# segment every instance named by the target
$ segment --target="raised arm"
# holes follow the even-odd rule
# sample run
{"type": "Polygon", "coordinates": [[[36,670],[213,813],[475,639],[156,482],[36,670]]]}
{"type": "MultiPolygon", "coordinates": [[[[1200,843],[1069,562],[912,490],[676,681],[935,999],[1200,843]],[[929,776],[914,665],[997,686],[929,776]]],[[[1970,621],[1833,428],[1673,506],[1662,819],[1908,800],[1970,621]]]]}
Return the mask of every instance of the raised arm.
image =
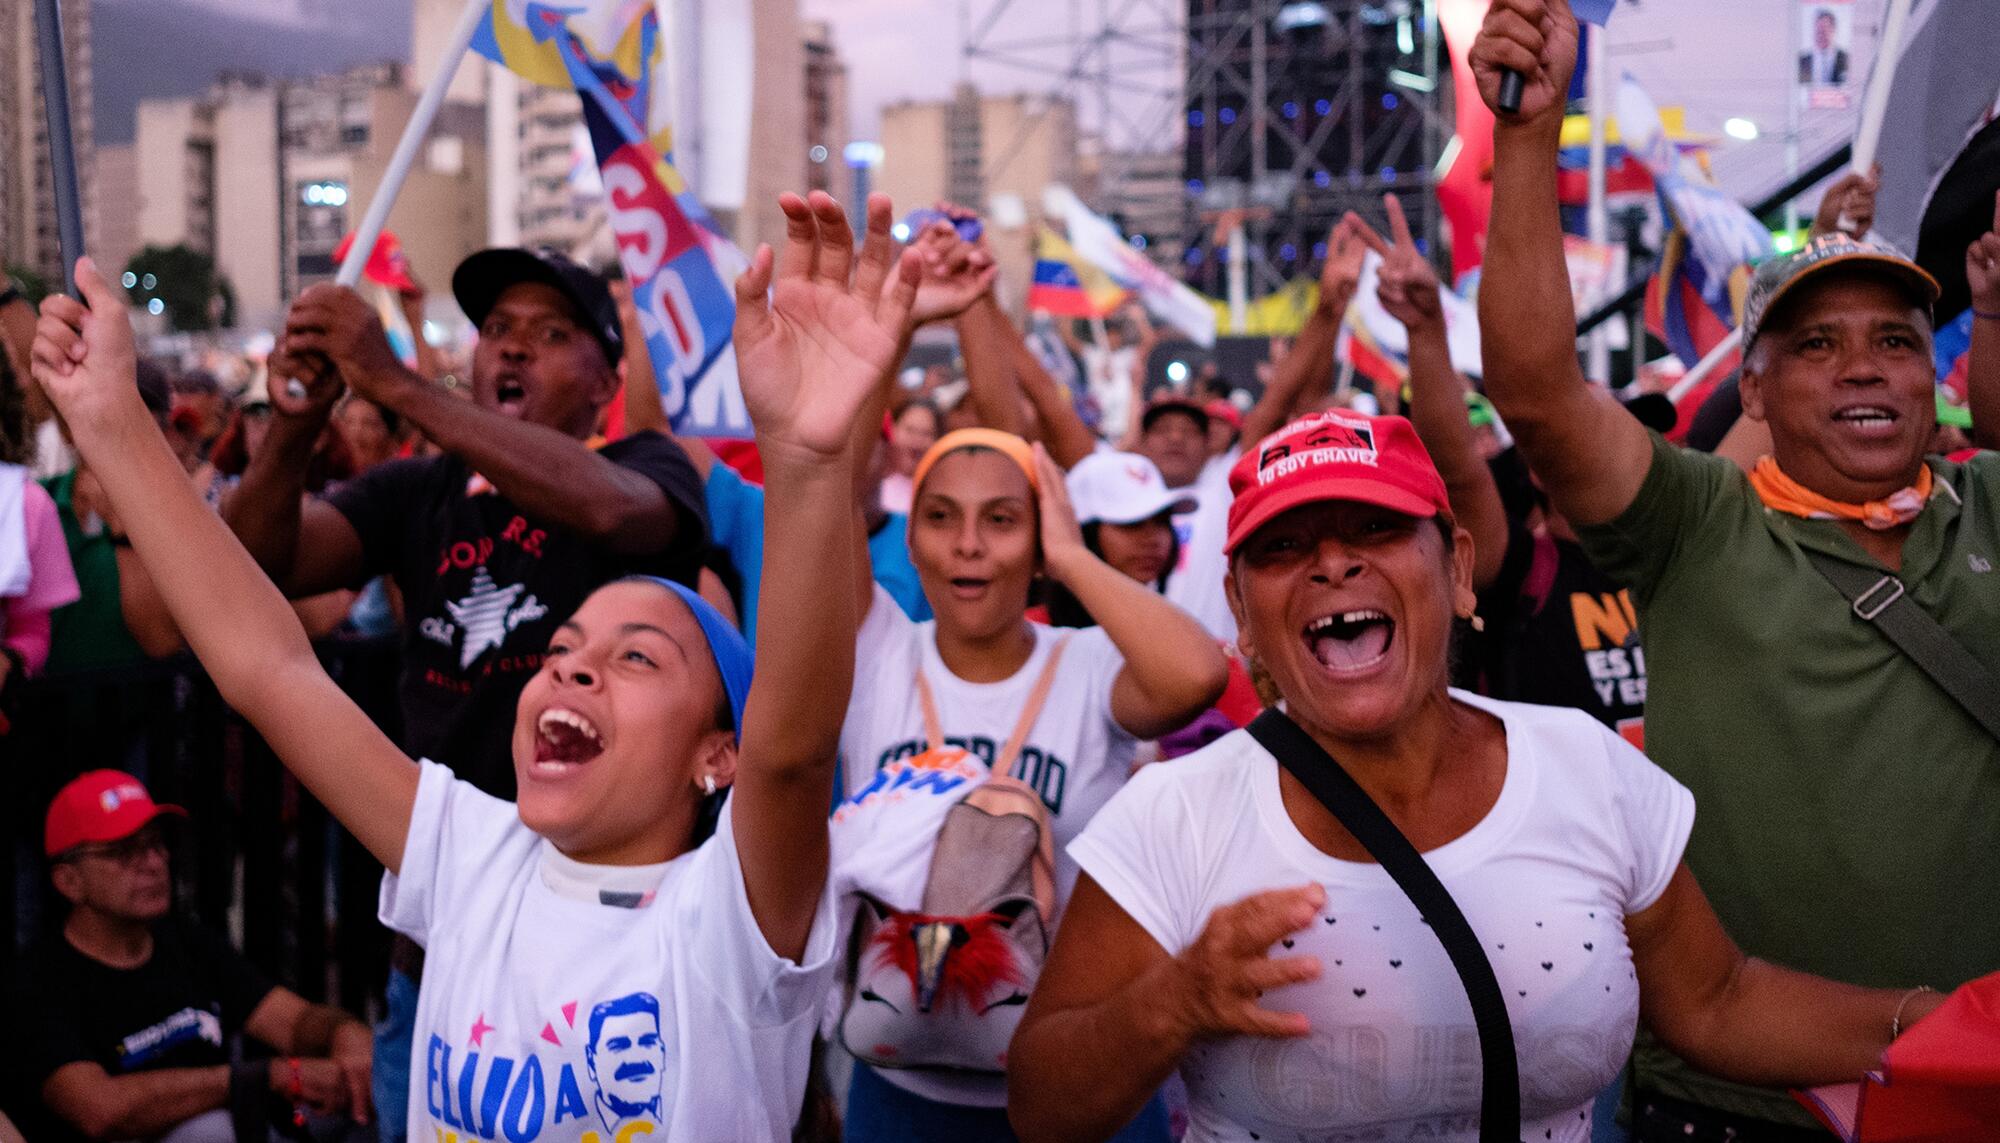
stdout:
{"type": "Polygon", "coordinates": [[[875,423],[906,339],[922,261],[912,252],[898,258],[889,235],[889,201],[880,195],[870,201],[868,235],[857,262],[845,213],[833,198],[816,191],[808,200],[786,194],[787,242],[774,272],[774,254],[765,246],[737,284],[736,347],[744,395],[767,473],[766,550],[757,639],[757,667],[748,700],[732,802],[741,861],[752,911],[774,951],[794,959],[803,953],[826,878],[829,855],[826,816],[832,793],[840,727],[850,696],[858,616],[851,596],[825,588],[851,575],[858,521],[853,505],[858,419],[873,415],[875,423]]]}
{"type": "Polygon", "coordinates": [[[1390,194],[1384,197],[1393,239],[1393,246],[1358,221],[1370,246],[1383,256],[1378,296],[1385,309],[1407,328],[1409,343],[1410,416],[1445,482],[1455,517],[1474,538],[1474,586],[1482,591],[1497,579],[1505,558],[1509,531],[1506,515],[1495,480],[1480,452],[1467,415],[1465,384],[1452,365],[1436,270],[1418,249],[1398,199],[1390,194]]]}
{"type": "Polygon", "coordinates": [[[1969,246],[1966,255],[1966,270],[1971,293],[1974,324],[1968,364],[1968,398],[1973,417],[1973,442],[1986,449],[2000,448],[2000,196],[1996,196],[1994,229],[1969,246]]]}
{"type": "Polygon", "coordinates": [[[1126,660],[1112,687],[1111,712],[1121,727],[1139,739],[1151,739],[1180,729],[1217,701],[1227,684],[1228,662],[1219,644],[1191,616],[1150,588],[1109,566],[1085,546],[1062,474],[1040,446],[1036,446],[1042,547],[1046,574],[1070,590],[1126,660]]]}
{"type": "MultiPolygon", "coordinates": [[[[653,554],[673,546],[680,529],[680,512],[656,483],[591,451],[578,439],[590,426],[573,427],[578,435],[502,414],[453,397],[406,368],[391,351],[376,314],[353,290],[322,284],[306,291],[291,308],[283,340],[290,362],[326,361],[345,383],[370,400],[397,413],[437,445],[488,479],[500,493],[534,518],[562,521],[594,544],[625,554],[653,554]]],[[[606,370],[604,385],[616,385],[615,371],[606,370]]]]}
{"type": "Polygon", "coordinates": [[[1567,0],[1494,0],[1470,55],[1483,98],[1496,113],[1493,205],[1479,305],[1486,390],[1557,509],[1575,525],[1599,524],[1617,517],[1636,497],[1651,463],[1651,444],[1645,429],[1607,393],[1586,382],[1577,359],[1574,311],[1562,246],[1556,178],[1565,97],[1577,57],[1577,28],[1567,0]],[[1498,111],[1502,70],[1517,69],[1526,80],[1519,114],[1498,111]]]}
{"type": "MultiPolygon", "coordinates": [[[[609,289],[616,304],[623,338],[623,391],[625,395],[624,426],[627,434],[650,430],[672,436],[670,421],[664,409],[645,336],[644,328],[632,297],[629,283],[621,279],[609,283],[609,289]]],[[[708,466],[697,462],[699,472],[705,479],[708,466]]],[[[692,458],[693,450],[685,439],[682,445],[692,458]]]]}
{"type": "Polygon", "coordinates": [[[1245,416],[1241,438],[1248,449],[1286,423],[1313,382],[1324,383],[1331,375],[1341,322],[1356,292],[1367,247],[1358,227],[1363,223],[1351,211],[1329,232],[1327,257],[1322,269],[1318,302],[1289,351],[1276,364],[1269,386],[1245,416]]]}
{"type": "Polygon", "coordinates": [[[308,462],[344,389],[337,378],[293,364],[285,355],[282,343],[269,361],[272,422],[264,445],[255,453],[236,488],[222,502],[222,516],[265,573],[289,596],[304,597],[354,585],[366,568],[361,539],[345,516],[331,505],[306,496],[304,482],[308,462]],[[295,396],[281,376],[304,374],[304,391],[295,396]]]}
{"type": "Polygon", "coordinates": [[[987,320],[1005,331],[1015,376],[1036,413],[1042,429],[1043,441],[1053,458],[1066,470],[1097,449],[1097,438],[1084,423],[1068,390],[1053,377],[1009,318],[989,296],[984,305],[987,320]]]}
{"type": "Polygon", "coordinates": [[[90,307],[57,295],[45,301],[33,353],[35,376],[63,416],[77,447],[129,529],[127,533],[170,611],[227,702],[246,716],[296,776],[390,871],[398,870],[417,789],[418,769],[324,673],[291,608],[224,524],[201,500],[138,396],[129,313],[117,292],[86,258],[78,262],[77,280],[90,307]]]}

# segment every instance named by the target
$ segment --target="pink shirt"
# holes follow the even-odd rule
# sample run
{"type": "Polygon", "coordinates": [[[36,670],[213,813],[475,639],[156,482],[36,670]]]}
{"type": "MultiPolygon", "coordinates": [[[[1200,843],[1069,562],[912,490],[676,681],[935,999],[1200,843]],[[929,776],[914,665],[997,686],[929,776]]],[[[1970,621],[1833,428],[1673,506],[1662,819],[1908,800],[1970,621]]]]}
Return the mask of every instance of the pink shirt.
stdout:
{"type": "Polygon", "coordinates": [[[26,479],[23,489],[24,534],[31,574],[26,594],[0,599],[0,640],[21,655],[30,675],[45,666],[50,650],[50,613],[81,598],[56,506],[46,489],[32,479],[26,479]]]}

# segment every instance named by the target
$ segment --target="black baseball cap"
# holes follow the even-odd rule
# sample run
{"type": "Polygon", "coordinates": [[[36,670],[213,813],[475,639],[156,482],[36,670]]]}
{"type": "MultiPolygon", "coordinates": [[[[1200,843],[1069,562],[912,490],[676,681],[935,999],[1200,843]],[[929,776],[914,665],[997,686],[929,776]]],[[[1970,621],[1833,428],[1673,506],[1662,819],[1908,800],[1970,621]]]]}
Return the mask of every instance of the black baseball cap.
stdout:
{"type": "Polygon", "coordinates": [[[1172,392],[1168,392],[1152,400],[1144,410],[1141,420],[1141,432],[1151,429],[1159,417],[1170,412],[1182,413],[1194,419],[1205,434],[1212,420],[1205,403],[1172,392]]]}
{"type": "Polygon", "coordinates": [[[623,341],[617,307],[603,278],[553,250],[546,248],[492,248],[473,253],[455,269],[452,280],[453,293],[460,307],[476,327],[481,325],[507,288],[524,283],[541,283],[555,288],[575,306],[585,329],[600,342],[609,363],[615,366],[622,357],[623,341]]]}

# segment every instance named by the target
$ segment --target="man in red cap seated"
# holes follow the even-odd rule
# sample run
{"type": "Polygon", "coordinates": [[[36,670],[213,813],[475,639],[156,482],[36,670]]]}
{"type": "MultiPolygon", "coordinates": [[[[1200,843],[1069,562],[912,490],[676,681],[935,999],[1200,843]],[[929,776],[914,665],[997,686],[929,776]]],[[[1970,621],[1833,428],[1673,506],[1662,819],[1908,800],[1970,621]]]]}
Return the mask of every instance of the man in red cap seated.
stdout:
{"type": "Polygon", "coordinates": [[[155,802],[140,781],[116,770],[86,772],[58,792],[47,814],[45,840],[54,886],[71,907],[61,930],[29,955],[8,1013],[15,1058],[7,1067],[9,1107],[30,1139],[43,1141],[159,1139],[179,1143],[218,1143],[270,1136],[273,1123],[291,1123],[322,1140],[348,1134],[364,1138],[357,1124],[367,1122],[372,1037],[366,1026],[336,1009],[314,1004],[271,982],[223,939],[175,915],[165,828],[186,811],[155,802]],[[231,1043],[243,1035],[277,1055],[231,1066],[231,1043]]]}

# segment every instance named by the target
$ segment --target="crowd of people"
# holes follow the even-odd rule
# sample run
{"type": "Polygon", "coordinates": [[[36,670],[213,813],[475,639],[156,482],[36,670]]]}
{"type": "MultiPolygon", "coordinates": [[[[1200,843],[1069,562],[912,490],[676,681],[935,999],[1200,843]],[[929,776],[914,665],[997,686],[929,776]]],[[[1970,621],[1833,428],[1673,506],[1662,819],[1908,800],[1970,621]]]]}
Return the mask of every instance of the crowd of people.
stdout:
{"type": "Polygon", "coordinates": [[[221,694],[385,871],[377,919],[397,936],[376,1026],[279,987],[174,902],[169,855],[185,814],[118,770],[80,774],[48,806],[42,852],[65,913],[24,964],[0,1089],[0,1140],[755,1140],[1602,1139],[1615,1115],[1639,1141],[1826,1138],[1788,1089],[1857,1080],[1955,988],[1999,968],[2000,732],[1989,689],[2000,605],[1983,587],[2000,555],[2000,460],[1971,446],[2000,442],[2000,227],[1965,252],[1974,315],[1969,443],[1940,435],[1932,347],[1936,280],[1868,235],[1874,179],[1842,179],[1805,248],[1759,265],[1744,311],[1742,369],[1703,413],[1722,424],[1706,450],[1669,441],[1677,412],[1659,395],[1620,400],[1581,373],[1557,196],[1558,150],[1578,35],[1563,0],[1494,0],[1471,59],[1497,120],[1478,383],[1454,369],[1436,270],[1393,199],[1331,232],[1315,310],[1252,386],[1219,375],[1148,387],[1148,352],[1173,331],[1122,318],[1062,382],[995,298],[995,261],[957,207],[898,248],[886,199],[869,200],[862,235],[825,193],[782,198],[788,233],[737,281],[734,350],[755,446],[674,435],[628,290],[554,252],[496,248],[466,259],[450,288],[479,335],[466,361],[398,357],[372,304],[333,285],[306,290],[245,390],[138,357],[124,297],[89,260],[36,314],[0,289],[0,713],[24,680],[193,651],[221,694]],[[1335,348],[1370,250],[1380,258],[1378,302],[1409,333],[1406,391],[1336,387],[1335,348]],[[329,679],[311,641],[346,634],[397,639],[402,730],[392,739],[329,679]],[[900,372],[920,327],[950,327],[958,370],[900,372]],[[1518,110],[1499,109],[1505,72],[1525,80],[1518,110]]]}

